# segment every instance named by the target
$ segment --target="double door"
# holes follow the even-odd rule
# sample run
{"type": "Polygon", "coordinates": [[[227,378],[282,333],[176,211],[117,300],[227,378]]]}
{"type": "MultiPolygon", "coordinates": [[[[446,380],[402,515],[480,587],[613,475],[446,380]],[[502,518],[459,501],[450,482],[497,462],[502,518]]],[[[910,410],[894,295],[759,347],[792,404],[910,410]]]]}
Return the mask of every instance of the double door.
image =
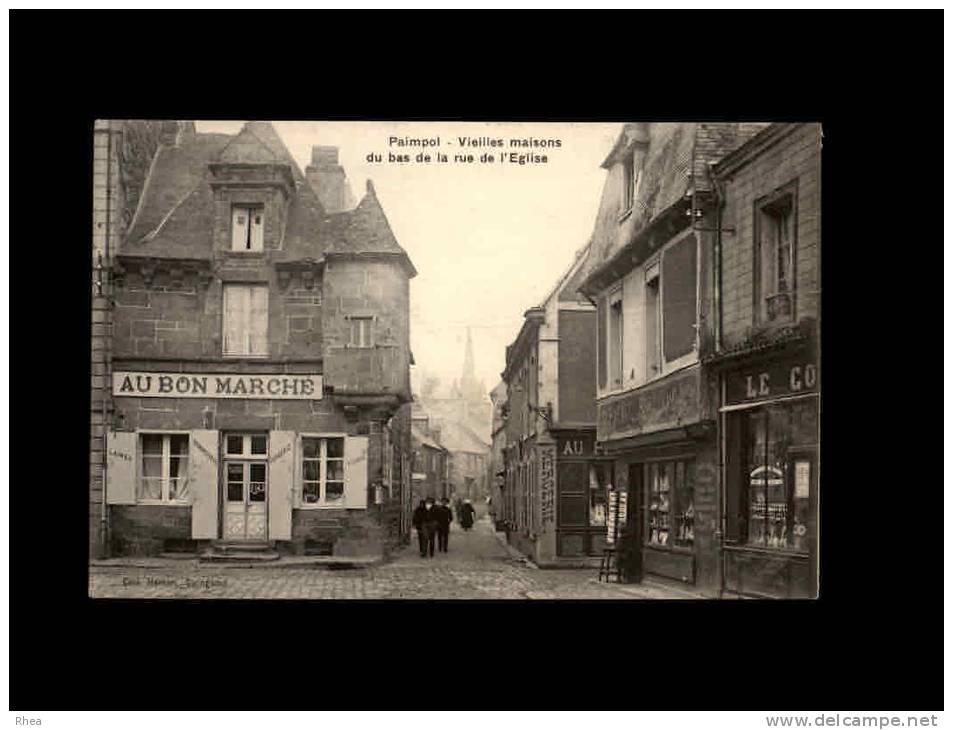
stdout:
{"type": "Polygon", "coordinates": [[[249,461],[227,460],[225,466],[224,538],[231,540],[267,540],[267,464],[263,461],[249,461]]]}

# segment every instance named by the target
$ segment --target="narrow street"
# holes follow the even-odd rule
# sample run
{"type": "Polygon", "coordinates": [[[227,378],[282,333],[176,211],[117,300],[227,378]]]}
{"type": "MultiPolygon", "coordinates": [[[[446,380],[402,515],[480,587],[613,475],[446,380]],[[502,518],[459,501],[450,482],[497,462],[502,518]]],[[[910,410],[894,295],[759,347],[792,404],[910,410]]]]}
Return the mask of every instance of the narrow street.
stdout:
{"type": "Polygon", "coordinates": [[[413,542],[390,562],[379,566],[346,570],[331,570],[321,567],[289,568],[285,567],[225,568],[201,565],[194,561],[166,561],[159,567],[141,568],[94,567],[90,568],[89,593],[92,598],[188,598],[369,599],[675,599],[698,597],[677,587],[648,582],[640,585],[618,585],[597,582],[595,569],[540,570],[512,557],[495,534],[489,520],[480,520],[469,533],[453,524],[447,554],[438,553],[432,558],[420,558],[415,535],[413,542]]]}

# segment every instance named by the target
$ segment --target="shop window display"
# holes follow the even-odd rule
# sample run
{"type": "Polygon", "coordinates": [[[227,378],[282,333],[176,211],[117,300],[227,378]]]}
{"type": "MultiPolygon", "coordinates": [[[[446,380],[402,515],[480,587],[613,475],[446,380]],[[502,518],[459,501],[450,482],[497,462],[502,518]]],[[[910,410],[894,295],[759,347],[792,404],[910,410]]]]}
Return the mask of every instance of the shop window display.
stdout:
{"type": "Polygon", "coordinates": [[[646,540],[648,544],[662,546],[692,547],[694,540],[694,504],[693,495],[694,473],[694,463],[689,460],[652,462],[646,465],[647,491],[647,523],[646,540]]]}
{"type": "Polygon", "coordinates": [[[780,406],[761,409],[747,413],[746,461],[748,522],[746,544],[761,548],[800,551],[807,551],[807,529],[809,513],[811,460],[807,458],[799,458],[795,447],[816,442],[816,410],[813,404],[800,404],[792,408],[780,406]]]}
{"type": "Polygon", "coordinates": [[[592,464],[589,468],[589,526],[605,526],[607,513],[607,496],[608,470],[606,465],[592,464]]]}

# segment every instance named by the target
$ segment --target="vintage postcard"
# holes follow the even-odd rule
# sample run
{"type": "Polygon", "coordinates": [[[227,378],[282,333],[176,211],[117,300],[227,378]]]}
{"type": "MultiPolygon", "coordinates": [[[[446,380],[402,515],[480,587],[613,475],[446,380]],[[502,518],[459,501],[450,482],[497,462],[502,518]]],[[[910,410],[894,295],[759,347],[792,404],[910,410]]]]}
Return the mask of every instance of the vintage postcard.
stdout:
{"type": "Polygon", "coordinates": [[[820,205],[821,126],[816,123],[693,122],[557,123],[127,120],[97,120],[94,129],[89,594],[93,598],[494,599],[624,599],[815,598],[819,593],[820,205]]]}

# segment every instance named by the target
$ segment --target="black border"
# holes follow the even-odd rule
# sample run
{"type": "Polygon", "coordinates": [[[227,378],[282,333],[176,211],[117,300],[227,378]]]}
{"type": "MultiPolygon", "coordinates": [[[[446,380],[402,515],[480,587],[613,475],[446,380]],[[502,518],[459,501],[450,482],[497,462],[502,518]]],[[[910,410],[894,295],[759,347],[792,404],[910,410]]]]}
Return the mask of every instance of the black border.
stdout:
{"type": "Polygon", "coordinates": [[[929,315],[937,313],[942,172],[942,12],[445,12],[277,13],[11,12],[10,465],[10,707],[17,709],[681,709],[942,710],[942,543],[939,385],[932,344],[942,339],[929,315]],[[823,237],[824,479],[821,599],[813,603],[491,603],[105,602],[86,599],[86,534],[88,439],[88,301],[92,121],[97,118],[248,118],[248,100],[230,81],[262,90],[253,110],[271,118],[536,120],[727,119],[820,120],[823,125],[823,237]],[[257,656],[258,693],[226,692],[228,663],[218,639],[253,625],[272,626],[279,637],[257,656]],[[753,626],[778,632],[779,645],[755,654],[748,640],[753,626]],[[255,27],[254,52],[235,58],[232,29],[255,27]],[[149,677],[190,678],[180,694],[149,691],[149,677]],[[898,525],[898,516],[921,509],[913,534],[898,525]],[[305,682],[314,672],[346,678],[341,683],[305,682]],[[310,635],[295,629],[311,624],[330,628],[310,635]]]}

